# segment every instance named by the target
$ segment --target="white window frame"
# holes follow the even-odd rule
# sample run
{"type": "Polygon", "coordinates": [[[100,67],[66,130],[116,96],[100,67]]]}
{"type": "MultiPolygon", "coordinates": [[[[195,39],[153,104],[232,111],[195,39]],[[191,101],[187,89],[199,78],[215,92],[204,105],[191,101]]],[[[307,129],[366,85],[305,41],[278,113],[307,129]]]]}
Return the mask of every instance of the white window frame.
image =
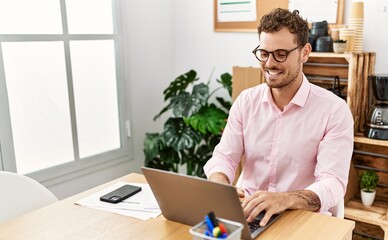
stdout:
{"type": "MultiPolygon", "coordinates": [[[[64,45],[66,68],[69,99],[71,122],[71,126],[74,154],[74,160],[70,162],[31,173],[25,175],[35,179],[46,186],[51,186],[113,166],[133,160],[130,137],[131,136],[127,136],[129,125],[129,120],[127,120],[125,89],[123,46],[120,33],[119,1],[112,0],[114,34],[68,34],[65,0],[60,0],[63,34],[0,34],[0,43],[7,42],[38,41],[63,41],[64,45]],[[121,148],[81,159],[79,157],[77,130],[75,113],[74,96],[69,43],[72,40],[114,40],[115,51],[118,104],[120,134],[121,148]]],[[[13,141],[9,104],[5,76],[3,57],[2,51],[0,46],[0,148],[0,170],[16,172],[16,162],[13,141]]]]}

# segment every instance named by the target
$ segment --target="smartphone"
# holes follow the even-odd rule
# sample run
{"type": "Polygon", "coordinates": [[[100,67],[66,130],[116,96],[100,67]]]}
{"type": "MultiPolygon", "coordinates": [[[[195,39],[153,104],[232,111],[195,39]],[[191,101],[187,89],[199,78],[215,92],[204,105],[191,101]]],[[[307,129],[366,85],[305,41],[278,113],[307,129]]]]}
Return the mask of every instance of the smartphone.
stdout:
{"type": "Polygon", "coordinates": [[[130,185],[123,185],[123,186],[105,195],[100,197],[100,200],[106,202],[112,203],[116,203],[120,202],[129,197],[141,191],[141,187],[130,185]]]}

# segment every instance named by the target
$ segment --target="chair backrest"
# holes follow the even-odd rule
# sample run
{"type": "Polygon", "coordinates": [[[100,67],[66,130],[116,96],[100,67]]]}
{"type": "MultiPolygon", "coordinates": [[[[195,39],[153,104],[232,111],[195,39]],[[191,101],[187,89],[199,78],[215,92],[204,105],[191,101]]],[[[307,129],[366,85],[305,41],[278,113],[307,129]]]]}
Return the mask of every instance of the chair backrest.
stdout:
{"type": "Polygon", "coordinates": [[[329,212],[331,212],[333,217],[342,218],[343,220],[345,212],[344,199],[342,198],[337,205],[329,209],[329,212]]]}
{"type": "Polygon", "coordinates": [[[19,216],[23,214],[52,203],[58,201],[57,197],[45,187],[38,182],[26,176],[10,172],[0,171],[0,223],[10,220],[19,216]]]}
{"type": "MultiPolygon", "coordinates": [[[[232,95],[232,100],[234,101],[242,91],[248,88],[253,87],[260,84],[265,82],[265,79],[262,71],[261,68],[257,67],[243,67],[235,66],[233,67],[232,76],[232,90],[233,88],[232,95]]],[[[239,176],[243,168],[244,157],[242,157],[242,159],[237,169],[234,184],[236,184],[239,178],[239,176]]]]}

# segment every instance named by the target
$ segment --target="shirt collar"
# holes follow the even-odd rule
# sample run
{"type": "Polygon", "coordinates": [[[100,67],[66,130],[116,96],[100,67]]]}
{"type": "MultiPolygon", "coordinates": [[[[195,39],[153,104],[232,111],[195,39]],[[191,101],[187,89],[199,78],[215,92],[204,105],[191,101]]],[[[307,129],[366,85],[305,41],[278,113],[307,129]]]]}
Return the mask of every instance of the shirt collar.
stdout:
{"type": "Polygon", "coordinates": [[[292,103],[301,107],[303,107],[305,104],[307,100],[310,90],[310,86],[309,82],[303,73],[303,80],[301,85],[297,92],[291,101],[291,103],[292,103]]]}
{"type": "MultiPolygon", "coordinates": [[[[309,82],[304,74],[303,75],[303,80],[301,85],[297,92],[293,98],[290,103],[292,103],[301,107],[303,107],[307,100],[310,90],[310,86],[309,82]]],[[[274,105],[274,103],[272,95],[269,87],[267,85],[266,87],[266,91],[264,91],[263,98],[263,102],[267,102],[273,105],[274,105]]]]}

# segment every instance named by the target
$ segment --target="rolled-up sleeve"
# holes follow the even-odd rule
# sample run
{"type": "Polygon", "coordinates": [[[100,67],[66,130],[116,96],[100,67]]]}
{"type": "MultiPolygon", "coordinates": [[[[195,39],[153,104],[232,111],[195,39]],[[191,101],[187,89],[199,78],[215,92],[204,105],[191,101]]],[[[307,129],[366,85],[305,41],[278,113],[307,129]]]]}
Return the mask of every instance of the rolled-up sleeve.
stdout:
{"type": "Polygon", "coordinates": [[[305,189],[312,191],[317,194],[321,202],[321,207],[319,211],[324,214],[329,214],[328,209],[336,205],[345,194],[347,185],[350,165],[353,149],[354,140],[353,123],[353,118],[347,105],[343,101],[333,106],[328,123],[327,130],[319,146],[317,156],[317,165],[314,173],[316,181],[305,189]]]}
{"type": "Polygon", "coordinates": [[[226,126],[222,134],[222,137],[219,144],[215,148],[213,152],[212,158],[208,160],[204,167],[204,172],[208,178],[212,173],[217,172],[223,172],[229,178],[230,182],[233,182],[235,178],[235,173],[240,161],[243,151],[243,134],[241,120],[241,114],[239,111],[241,102],[242,94],[236,100],[232,106],[230,110],[229,115],[226,126]]]}

